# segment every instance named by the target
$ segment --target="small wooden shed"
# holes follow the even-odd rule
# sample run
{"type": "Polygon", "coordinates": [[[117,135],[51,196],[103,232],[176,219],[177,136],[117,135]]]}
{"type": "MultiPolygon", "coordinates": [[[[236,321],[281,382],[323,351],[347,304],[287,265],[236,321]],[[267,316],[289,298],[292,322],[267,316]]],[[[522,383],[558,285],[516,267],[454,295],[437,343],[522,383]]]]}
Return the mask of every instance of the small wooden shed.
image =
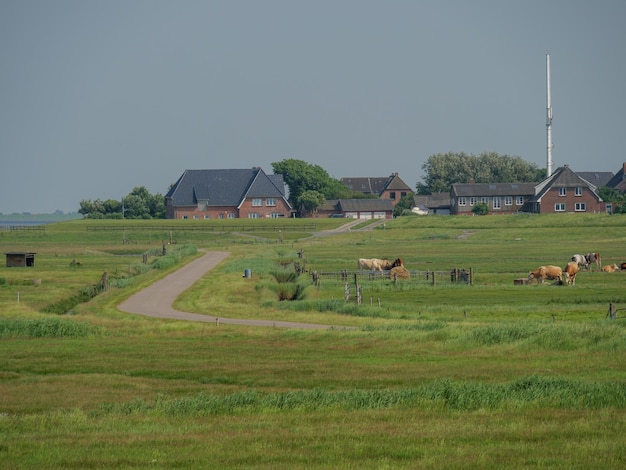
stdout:
{"type": "Polygon", "coordinates": [[[5,252],[6,258],[6,267],[30,267],[34,266],[35,262],[35,254],[37,253],[31,252],[5,252]]]}

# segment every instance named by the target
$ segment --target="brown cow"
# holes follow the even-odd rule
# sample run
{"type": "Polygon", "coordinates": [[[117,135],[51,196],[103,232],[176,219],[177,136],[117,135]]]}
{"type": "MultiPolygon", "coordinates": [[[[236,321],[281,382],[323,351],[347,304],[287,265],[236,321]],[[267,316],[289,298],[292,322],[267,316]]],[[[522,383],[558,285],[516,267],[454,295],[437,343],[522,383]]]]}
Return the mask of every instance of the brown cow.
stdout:
{"type": "Polygon", "coordinates": [[[614,263],[615,264],[606,265],[601,268],[602,271],[605,272],[613,272],[620,271],[620,266],[614,263]]]}
{"type": "Polygon", "coordinates": [[[390,277],[392,280],[399,279],[410,279],[410,272],[403,266],[394,266],[390,271],[390,277]]]}
{"type": "Polygon", "coordinates": [[[560,267],[552,265],[546,265],[529,272],[528,279],[530,281],[536,278],[541,285],[545,279],[556,280],[560,284],[562,284],[562,270],[560,267]]]}
{"type": "Polygon", "coordinates": [[[573,286],[575,283],[576,274],[578,273],[579,269],[578,263],[574,261],[570,261],[572,262],[568,262],[565,268],[565,273],[564,275],[566,283],[573,286]]]}
{"type": "Polygon", "coordinates": [[[622,262],[620,266],[620,270],[626,270],[626,262],[622,262]]]}

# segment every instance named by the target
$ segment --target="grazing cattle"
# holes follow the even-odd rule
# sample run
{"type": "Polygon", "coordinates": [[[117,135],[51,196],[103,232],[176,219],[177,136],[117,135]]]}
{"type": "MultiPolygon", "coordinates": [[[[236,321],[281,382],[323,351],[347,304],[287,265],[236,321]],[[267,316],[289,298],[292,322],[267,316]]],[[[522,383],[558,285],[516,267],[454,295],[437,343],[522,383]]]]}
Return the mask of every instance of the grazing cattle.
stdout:
{"type": "Polygon", "coordinates": [[[613,264],[603,266],[601,269],[604,272],[613,272],[620,271],[620,266],[616,265],[618,264],[613,263],[613,264]]]}
{"type": "Polygon", "coordinates": [[[562,283],[562,270],[560,267],[551,265],[546,265],[529,272],[528,279],[530,281],[536,279],[541,284],[546,279],[552,280],[556,280],[559,284],[562,283]]]}
{"type": "Polygon", "coordinates": [[[572,256],[571,261],[575,262],[577,263],[579,267],[583,267],[586,269],[588,269],[589,264],[586,257],[580,254],[576,254],[572,256]]]}
{"type": "Polygon", "coordinates": [[[390,277],[392,280],[399,279],[410,279],[410,273],[405,267],[400,265],[401,266],[396,266],[391,269],[390,272],[390,277]]]}
{"type": "Polygon", "coordinates": [[[622,262],[620,266],[620,270],[626,270],[626,262],[622,262]]]}
{"type": "Polygon", "coordinates": [[[594,263],[595,263],[598,269],[601,269],[602,265],[601,264],[601,257],[600,253],[595,252],[597,253],[589,253],[585,256],[588,266],[594,263]]]}
{"type": "Polygon", "coordinates": [[[578,273],[579,269],[578,263],[574,261],[571,261],[566,265],[564,275],[566,283],[573,286],[575,283],[576,274],[578,273]]]}
{"type": "Polygon", "coordinates": [[[388,260],[384,259],[377,259],[375,258],[369,259],[362,258],[358,260],[358,267],[359,271],[365,270],[370,271],[382,271],[389,270],[397,266],[403,266],[403,262],[401,258],[398,258],[392,262],[388,260]]]}

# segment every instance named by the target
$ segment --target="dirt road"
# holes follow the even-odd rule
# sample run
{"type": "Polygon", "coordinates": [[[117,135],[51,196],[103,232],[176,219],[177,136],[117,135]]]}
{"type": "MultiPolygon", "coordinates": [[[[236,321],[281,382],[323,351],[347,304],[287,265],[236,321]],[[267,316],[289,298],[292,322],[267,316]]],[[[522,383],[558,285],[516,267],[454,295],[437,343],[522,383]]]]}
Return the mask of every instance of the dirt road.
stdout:
{"type": "Polygon", "coordinates": [[[176,298],[183,292],[189,288],[208,271],[216,266],[230,254],[226,252],[207,252],[205,255],[189,263],[146,288],[133,295],[119,305],[118,309],[124,312],[159,318],[194,321],[255,326],[314,329],[344,328],[336,326],[282,321],[233,319],[181,311],[175,310],[172,306],[176,298]]]}

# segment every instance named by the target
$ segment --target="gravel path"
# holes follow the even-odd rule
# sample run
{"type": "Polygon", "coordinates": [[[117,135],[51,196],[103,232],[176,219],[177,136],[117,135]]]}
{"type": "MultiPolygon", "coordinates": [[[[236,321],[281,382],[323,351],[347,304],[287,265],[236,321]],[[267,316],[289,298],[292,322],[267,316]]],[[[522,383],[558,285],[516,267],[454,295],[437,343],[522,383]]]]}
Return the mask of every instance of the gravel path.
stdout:
{"type": "Polygon", "coordinates": [[[206,254],[189,263],[146,288],[133,295],[118,305],[118,309],[124,312],[160,318],[193,321],[255,326],[314,329],[344,328],[338,326],[281,321],[233,319],[175,310],[172,306],[177,297],[183,292],[189,288],[208,271],[216,266],[230,254],[227,252],[207,252],[206,254]]]}

